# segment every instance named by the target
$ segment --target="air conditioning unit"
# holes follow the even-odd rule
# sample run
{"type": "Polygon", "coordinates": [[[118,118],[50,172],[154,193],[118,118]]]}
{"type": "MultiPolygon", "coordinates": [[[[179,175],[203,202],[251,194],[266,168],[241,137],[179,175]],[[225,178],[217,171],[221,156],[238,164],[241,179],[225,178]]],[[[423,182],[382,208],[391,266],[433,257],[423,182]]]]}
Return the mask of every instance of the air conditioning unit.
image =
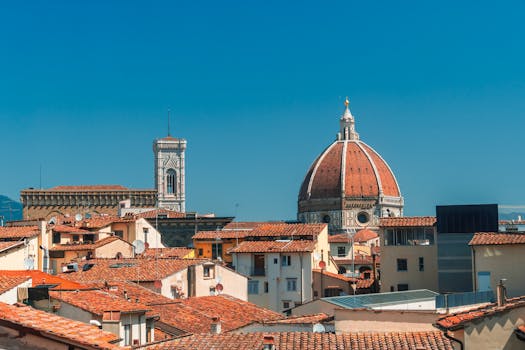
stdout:
{"type": "Polygon", "coordinates": [[[69,263],[64,267],[64,271],[62,272],[77,272],[78,270],[78,263],[69,263]]]}

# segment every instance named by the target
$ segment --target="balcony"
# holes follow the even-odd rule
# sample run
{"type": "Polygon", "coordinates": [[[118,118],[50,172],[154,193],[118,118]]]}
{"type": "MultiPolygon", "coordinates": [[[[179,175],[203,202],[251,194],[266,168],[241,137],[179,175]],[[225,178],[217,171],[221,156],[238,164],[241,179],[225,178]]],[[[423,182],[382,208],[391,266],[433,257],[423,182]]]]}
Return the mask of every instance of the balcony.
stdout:
{"type": "Polygon", "coordinates": [[[254,267],[251,272],[251,276],[265,276],[265,268],[263,267],[254,267]]]}

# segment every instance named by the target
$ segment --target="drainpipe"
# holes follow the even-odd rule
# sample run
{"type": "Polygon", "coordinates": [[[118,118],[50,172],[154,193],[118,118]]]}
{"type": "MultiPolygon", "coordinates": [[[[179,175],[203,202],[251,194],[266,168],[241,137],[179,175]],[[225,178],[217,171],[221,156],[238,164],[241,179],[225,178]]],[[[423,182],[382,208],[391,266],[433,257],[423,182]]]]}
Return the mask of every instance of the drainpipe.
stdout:
{"type": "Polygon", "coordinates": [[[448,330],[445,330],[444,332],[444,336],[448,339],[454,342],[457,342],[460,346],[460,350],[464,350],[464,346],[462,342],[458,339],[453,337],[448,334],[448,330]]]}
{"type": "Polygon", "coordinates": [[[304,301],[303,298],[303,277],[304,279],[303,272],[303,253],[300,253],[300,263],[301,273],[300,290],[300,297],[301,303],[302,305],[304,301]]]}

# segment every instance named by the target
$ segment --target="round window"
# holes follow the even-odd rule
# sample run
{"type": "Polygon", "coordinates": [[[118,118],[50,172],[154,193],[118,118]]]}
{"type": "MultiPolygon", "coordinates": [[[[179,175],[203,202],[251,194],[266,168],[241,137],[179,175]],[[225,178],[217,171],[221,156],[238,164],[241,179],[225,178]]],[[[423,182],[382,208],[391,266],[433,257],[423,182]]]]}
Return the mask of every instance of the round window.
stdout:
{"type": "Polygon", "coordinates": [[[324,215],[323,218],[323,223],[330,223],[331,219],[329,215],[324,215]]]}
{"type": "Polygon", "coordinates": [[[359,223],[364,224],[368,222],[369,221],[369,217],[368,213],[364,212],[359,212],[357,216],[357,219],[359,223]]]}

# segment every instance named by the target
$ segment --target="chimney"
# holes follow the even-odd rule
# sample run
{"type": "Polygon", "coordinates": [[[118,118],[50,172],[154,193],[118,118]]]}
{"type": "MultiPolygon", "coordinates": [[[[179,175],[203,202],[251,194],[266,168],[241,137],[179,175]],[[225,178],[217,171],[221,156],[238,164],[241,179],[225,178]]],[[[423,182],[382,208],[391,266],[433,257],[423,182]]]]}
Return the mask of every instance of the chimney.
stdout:
{"type": "Polygon", "coordinates": [[[506,279],[501,279],[498,284],[497,287],[497,296],[496,294],[497,304],[498,306],[502,306],[506,304],[506,287],[504,286],[504,282],[506,282],[506,279]]]}
{"type": "Polygon", "coordinates": [[[211,329],[211,333],[214,334],[220,334],[221,332],[221,326],[220,317],[216,316],[214,317],[212,317],[211,329]]]}
{"type": "Polygon", "coordinates": [[[272,335],[264,335],[263,340],[263,350],[275,350],[275,343],[274,336],[272,335]]]}

